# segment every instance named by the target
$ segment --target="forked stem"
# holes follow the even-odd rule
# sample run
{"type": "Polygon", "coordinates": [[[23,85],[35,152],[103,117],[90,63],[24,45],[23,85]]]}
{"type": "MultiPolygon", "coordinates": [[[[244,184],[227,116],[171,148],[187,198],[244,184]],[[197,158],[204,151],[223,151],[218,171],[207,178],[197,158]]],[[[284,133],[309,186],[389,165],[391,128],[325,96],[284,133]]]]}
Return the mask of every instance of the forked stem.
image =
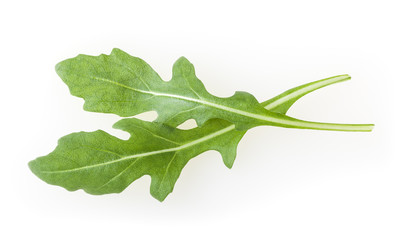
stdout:
{"type": "MultiPolygon", "coordinates": [[[[296,101],[305,95],[316,90],[329,85],[349,80],[352,78],[348,75],[341,75],[332,77],[320,80],[302,85],[292,89],[286,91],[281,94],[266,101],[261,103],[263,107],[270,111],[275,111],[281,114],[285,114],[292,105],[296,101]],[[284,106],[281,109],[280,106],[284,106]]],[[[285,118],[284,123],[279,126],[290,128],[312,129],[321,130],[341,131],[362,132],[368,132],[373,130],[374,124],[349,124],[327,123],[306,121],[280,115],[285,118]]]]}

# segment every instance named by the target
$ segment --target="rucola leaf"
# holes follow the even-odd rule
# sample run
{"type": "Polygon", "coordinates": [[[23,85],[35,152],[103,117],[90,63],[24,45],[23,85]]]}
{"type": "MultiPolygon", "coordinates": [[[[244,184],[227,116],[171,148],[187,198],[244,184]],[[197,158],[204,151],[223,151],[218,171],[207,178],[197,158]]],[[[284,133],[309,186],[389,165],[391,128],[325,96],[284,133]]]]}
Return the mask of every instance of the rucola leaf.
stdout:
{"type": "MultiPolygon", "coordinates": [[[[267,125],[296,128],[349,131],[369,131],[373,128],[371,124],[332,124],[312,122],[295,119],[276,112],[266,111],[251,94],[244,92],[237,92],[229,98],[222,98],[214,96],[208,93],[201,81],[196,77],[193,65],[184,57],[177,60],[173,67],[172,79],[167,82],[163,81],[153,69],[145,62],[139,58],[133,57],[118,49],[114,49],[110,55],[91,56],[82,55],[60,62],[56,67],[56,71],[62,79],[69,87],[72,95],[85,99],[84,109],[90,111],[117,114],[124,117],[133,116],[143,112],[155,110],[158,114],[157,122],[162,122],[172,126],[176,126],[191,118],[195,119],[199,126],[208,120],[214,118],[220,118],[233,123],[238,130],[246,130],[254,126],[267,125]]],[[[334,77],[343,80],[349,79],[348,74],[334,77]]]]}
{"type": "MultiPolygon", "coordinates": [[[[132,135],[128,140],[121,140],[102,131],[73,133],[60,139],[57,148],[50,154],[30,162],[29,166],[36,175],[47,183],[61,186],[71,191],[81,189],[92,194],[98,194],[117,193],[122,191],[131,183],[144,175],[150,175],[152,180],[150,189],[152,196],[161,201],[172,191],[182,169],[190,159],[208,150],[215,150],[221,153],[224,162],[227,167],[231,168],[235,159],[237,145],[246,131],[235,131],[235,125],[224,120],[212,119],[204,123],[202,127],[189,130],[182,130],[159,123],[152,123],[134,119],[123,119],[113,126],[128,132],[132,135]]],[[[285,113],[296,100],[308,93],[325,86],[341,81],[341,77],[335,77],[307,84],[293,89],[263,103],[263,107],[269,110],[276,110],[280,113],[285,113]]]]}
{"type": "Polygon", "coordinates": [[[208,150],[216,150],[220,152],[225,162],[229,167],[233,162],[236,152],[236,147],[244,132],[238,131],[231,131],[235,127],[224,120],[214,119],[206,122],[201,128],[195,128],[191,130],[182,130],[159,123],[152,123],[133,118],[120,120],[113,126],[131,133],[130,140],[122,140],[112,136],[100,130],[88,133],[84,132],[74,133],[61,138],[58,143],[58,147],[49,155],[30,162],[30,169],[39,177],[48,183],[62,186],[69,190],[84,189],[87,193],[96,194],[116,193],[123,191],[130,183],[144,175],[151,175],[151,194],[157,199],[161,201],[171,192],[183,168],[190,159],[208,150]]]}

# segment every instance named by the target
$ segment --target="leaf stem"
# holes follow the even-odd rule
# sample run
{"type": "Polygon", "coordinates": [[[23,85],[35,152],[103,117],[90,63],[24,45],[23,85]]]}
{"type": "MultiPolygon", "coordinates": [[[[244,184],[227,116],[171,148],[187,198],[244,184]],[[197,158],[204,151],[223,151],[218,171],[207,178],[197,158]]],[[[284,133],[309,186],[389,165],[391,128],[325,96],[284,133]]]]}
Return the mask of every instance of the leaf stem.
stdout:
{"type": "MultiPolygon", "coordinates": [[[[279,95],[261,103],[263,107],[270,111],[275,109],[284,104],[288,104],[285,108],[281,113],[286,113],[295,101],[307,94],[321,88],[333,84],[349,80],[352,78],[346,74],[344,75],[340,75],[305,84],[292,89],[286,91],[279,95]]],[[[293,128],[314,129],[321,130],[342,131],[365,132],[373,131],[374,124],[348,124],[326,123],[305,121],[285,116],[286,119],[284,124],[279,126],[284,127],[293,128]]],[[[284,117],[284,115],[280,115],[280,117],[284,117]]]]}

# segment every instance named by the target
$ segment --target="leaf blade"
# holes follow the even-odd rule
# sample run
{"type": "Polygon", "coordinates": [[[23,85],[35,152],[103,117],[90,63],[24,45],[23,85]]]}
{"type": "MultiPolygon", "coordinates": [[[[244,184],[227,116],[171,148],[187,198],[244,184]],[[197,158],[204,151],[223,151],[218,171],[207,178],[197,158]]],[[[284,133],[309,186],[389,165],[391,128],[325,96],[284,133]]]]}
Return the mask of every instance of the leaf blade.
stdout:
{"type": "MultiPolygon", "coordinates": [[[[225,149],[218,141],[226,142],[235,146],[231,147],[236,151],[236,145],[244,134],[239,131],[233,131],[223,127],[231,124],[222,120],[210,121],[200,128],[188,130],[181,130],[158,123],[147,122],[132,118],[134,119],[124,119],[116,123],[115,127],[129,132],[131,136],[129,140],[122,140],[112,136],[100,130],[88,133],[84,132],[74,133],[61,138],[56,149],[48,155],[30,162],[29,167],[34,174],[49,184],[61,186],[71,191],[82,189],[88,193],[96,195],[121,192],[132,182],[145,175],[150,175],[152,179],[151,188],[151,195],[162,202],[171,191],[183,168],[190,159],[208,150],[217,150],[226,158],[231,158],[235,156],[235,152],[228,157],[229,151],[221,151],[225,149]],[[162,139],[174,136],[181,140],[181,145],[175,145],[162,139]],[[145,128],[154,134],[146,133],[145,128]],[[93,147],[86,148],[82,145],[88,145],[93,147]]],[[[231,149],[226,145],[227,150],[231,149]]]]}

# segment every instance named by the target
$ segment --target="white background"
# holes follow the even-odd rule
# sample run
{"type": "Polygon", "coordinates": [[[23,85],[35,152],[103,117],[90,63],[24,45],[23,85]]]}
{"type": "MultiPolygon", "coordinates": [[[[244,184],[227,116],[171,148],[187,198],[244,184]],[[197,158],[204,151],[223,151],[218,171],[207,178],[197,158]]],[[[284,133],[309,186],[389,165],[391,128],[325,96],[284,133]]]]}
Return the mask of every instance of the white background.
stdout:
{"type": "Polygon", "coordinates": [[[404,33],[405,16],[400,1],[323,1],[174,1],[40,1],[4,1],[0,2],[1,120],[1,195],[0,199],[1,239],[270,239],[405,239],[405,217],[404,109],[403,105],[405,40],[404,33]],[[217,152],[207,152],[190,161],[183,171],[173,193],[161,204],[149,195],[149,178],[145,177],[135,182],[121,194],[93,196],[80,191],[69,192],[62,188],[45,184],[29,171],[27,163],[39,156],[46,155],[55,148],[58,138],[72,132],[102,129],[117,136],[124,135],[110,126],[120,118],[112,115],[86,112],[82,110],[83,101],[70,95],[67,88],[54,71],[55,63],[81,53],[93,55],[110,52],[115,46],[144,59],[166,80],[170,80],[172,63],[180,56],[186,56],[196,67],[197,74],[212,94],[229,97],[236,89],[250,92],[263,101],[289,88],[311,81],[335,75],[349,73],[353,79],[312,93],[295,104],[289,115],[307,120],[348,123],[376,123],[375,131],[368,133],[349,133],[261,127],[250,130],[239,145],[237,159],[232,170],[226,168],[217,152]]]}

